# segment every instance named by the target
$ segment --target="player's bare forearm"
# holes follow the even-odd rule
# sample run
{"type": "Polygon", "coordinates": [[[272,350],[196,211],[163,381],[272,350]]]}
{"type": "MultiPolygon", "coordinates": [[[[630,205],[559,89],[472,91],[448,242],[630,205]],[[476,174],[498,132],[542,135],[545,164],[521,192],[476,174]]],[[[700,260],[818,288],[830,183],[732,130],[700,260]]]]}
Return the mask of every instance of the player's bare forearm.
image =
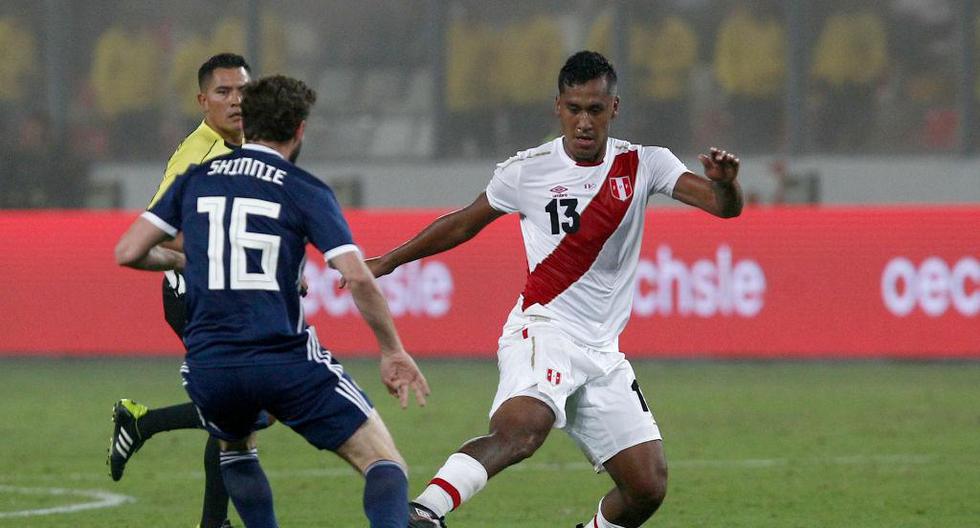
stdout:
{"type": "Polygon", "coordinates": [[[183,268],[185,262],[183,253],[156,246],[170,237],[162,229],[141,217],[136,219],[118,241],[114,251],[117,264],[138,269],[158,271],[183,268]]]}
{"type": "Polygon", "coordinates": [[[165,248],[169,249],[183,253],[183,232],[179,232],[176,237],[170,240],[166,240],[160,243],[159,245],[165,248]]]}
{"type": "Polygon", "coordinates": [[[349,281],[348,286],[355,304],[365,321],[371,329],[377,340],[383,356],[404,351],[402,344],[398,335],[386,301],[373,278],[367,277],[349,281]]]}
{"type": "Polygon", "coordinates": [[[179,253],[182,258],[179,259],[179,265],[173,268],[167,268],[169,269],[173,269],[182,273],[185,260],[183,250],[183,243],[184,239],[183,232],[179,232],[176,237],[170,240],[166,240],[157,245],[157,248],[159,248],[173,252],[179,253]]]}
{"type": "Polygon", "coordinates": [[[350,289],[351,295],[360,313],[375,335],[381,349],[382,355],[391,354],[404,351],[396,330],[386,301],[370,269],[362,259],[359,251],[349,251],[332,257],[329,261],[330,266],[336,269],[341,275],[343,284],[350,289]]]}
{"type": "Polygon", "coordinates": [[[479,230],[470,230],[455,217],[461,211],[457,211],[439,218],[410,240],[384,255],[381,259],[385,269],[392,270],[403,264],[449,250],[474,237],[479,230]]]}
{"type": "Polygon", "coordinates": [[[157,246],[152,248],[141,258],[131,262],[122,264],[136,269],[152,271],[183,270],[185,263],[185,258],[183,253],[164,248],[160,246],[157,246]]]}
{"type": "Polygon", "coordinates": [[[379,269],[373,269],[378,276],[389,273],[400,265],[449,250],[471,239],[492,221],[505,214],[490,207],[485,193],[481,193],[474,202],[465,208],[454,211],[438,218],[409,241],[394,249],[378,259],[379,269]]]}
{"type": "Polygon", "coordinates": [[[739,216],[742,211],[744,203],[743,194],[740,185],[736,179],[726,183],[716,182],[712,182],[711,186],[713,187],[715,201],[717,205],[717,211],[716,215],[723,218],[731,218],[739,216]]]}
{"type": "Polygon", "coordinates": [[[701,176],[687,171],[676,182],[673,193],[674,198],[688,204],[699,208],[716,216],[724,218],[736,217],[741,213],[743,205],[742,191],[737,179],[740,160],[732,154],[712,147],[709,155],[701,154],[699,158],[705,170],[705,175],[701,176]]]}

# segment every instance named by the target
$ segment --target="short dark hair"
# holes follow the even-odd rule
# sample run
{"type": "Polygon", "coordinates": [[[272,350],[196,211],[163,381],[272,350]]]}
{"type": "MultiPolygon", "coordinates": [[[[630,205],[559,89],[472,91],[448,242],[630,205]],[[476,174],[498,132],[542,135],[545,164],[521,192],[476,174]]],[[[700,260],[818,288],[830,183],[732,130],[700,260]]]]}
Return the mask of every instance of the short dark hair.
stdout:
{"type": "Polygon", "coordinates": [[[306,119],[317,97],[316,92],[299,80],[280,75],[266,77],[246,84],[244,88],[241,109],[245,138],[249,141],[261,140],[284,142],[292,139],[300,123],[306,119]]]}
{"type": "Polygon", "coordinates": [[[609,93],[615,93],[617,78],[616,72],[612,64],[600,53],[586,50],[577,52],[567,59],[558,76],[558,87],[559,93],[563,93],[566,87],[584,84],[592,80],[604,77],[607,81],[609,93]]]}
{"type": "Polygon", "coordinates": [[[203,92],[215,69],[222,68],[227,68],[231,69],[241,67],[251,74],[251,68],[242,56],[234,53],[221,53],[211,57],[201,65],[198,71],[198,77],[199,89],[203,92]]]}

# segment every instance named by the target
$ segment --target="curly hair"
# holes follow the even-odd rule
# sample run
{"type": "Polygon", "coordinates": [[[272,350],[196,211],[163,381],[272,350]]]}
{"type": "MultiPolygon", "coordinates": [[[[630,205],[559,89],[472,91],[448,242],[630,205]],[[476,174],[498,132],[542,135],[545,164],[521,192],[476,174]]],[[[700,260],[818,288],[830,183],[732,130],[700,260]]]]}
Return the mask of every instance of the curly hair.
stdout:
{"type": "Polygon", "coordinates": [[[558,87],[559,93],[564,93],[565,87],[569,87],[584,84],[594,79],[605,77],[608,87],[608,92],[613,95],[616,91],[617,75],[613,66],[602,54],[592,51],[579,51],[567,59],[558,76],[558,87]]]}
{"type": "Polygon", "coordinates": [[[316,92],[300,80],[276,74],[244,85],[241,108],[245,139],[249,141],[261,140],[284,142],[292,139],[300,123],[306,119],[317,98],[316,92]]]}
{"type": "Polygon", "coordinates": [[[219,68],[229,69],[244,68],[246,72],[251,73],[251,69],[245,59],[240,55],[232,53],[221,53],[211,57],[201,65],[198,71],[198,82],[200,90],[204,92],[205,87],[210,81],[214,71],[219,68]]]}

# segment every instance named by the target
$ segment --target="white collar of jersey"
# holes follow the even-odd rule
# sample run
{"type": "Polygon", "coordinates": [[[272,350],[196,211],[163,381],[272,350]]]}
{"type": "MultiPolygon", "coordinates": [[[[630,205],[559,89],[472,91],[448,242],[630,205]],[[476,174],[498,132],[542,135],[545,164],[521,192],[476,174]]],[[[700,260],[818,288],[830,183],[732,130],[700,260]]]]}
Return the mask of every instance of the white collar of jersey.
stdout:
{"type": "Polygon", "coordinates": [[[241,148],[246,149],[254,150],[266,153],[275,155],[283,159],[286,159],[283,155],[274,149],[267,146],[255,143],[245,143],[241,148]]]}
{"type": "Polygon", "coordinates": [[[569,155],[564,146],[564,136],[560,136],[555,140],[556,149],[564,163],[570,166],[590,168],[602,165],[609,156],[611,148],[611,143],[610,138],[607,138],[605,151],[603,159],[595,163],[579,163],[569,155]]]}

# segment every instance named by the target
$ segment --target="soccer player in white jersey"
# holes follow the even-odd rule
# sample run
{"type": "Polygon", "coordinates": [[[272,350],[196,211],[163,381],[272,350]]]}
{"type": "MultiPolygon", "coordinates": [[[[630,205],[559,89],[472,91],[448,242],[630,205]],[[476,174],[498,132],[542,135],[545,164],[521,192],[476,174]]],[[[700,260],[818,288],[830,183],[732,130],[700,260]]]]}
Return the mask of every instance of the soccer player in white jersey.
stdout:
{"type": "Polygon", "coordinates": [[[439,218],[405,244],[367,263],[377,277],[391,272],[399,265],[453,248],[476,235],[481,229],[505,213],[519,213],[529,268],[527,283],[504,327],[498,349],[500,380],[490,412],[489,434],[468,441],[450,457],[412,504],[410,527],[445,526],[444,516],[483,488],[489,478],[536,452],[552,428],[565,429],[599,471],[607,471],[616,485],[600,500],[596,514],[580,527],[638,527],[658,509],[666,494],[667,472],[660,431],[641,392],[632,367],[619,350],[617,340],[629,316],[648,196],[659,192],[723,218],[739,216],[744,201],[736,178],[740,161],[734,155],[714,148],[699,157],[706,175],[693,174],[666,148],[641,146],[608,137],[609,126],[619,112],[615,70],[602,55],[584,50],[570,57],[559,74],[555,111],[561,125],[562,137],[523,152],[498,165],[487,188],[471,205],[439,218]]]}

